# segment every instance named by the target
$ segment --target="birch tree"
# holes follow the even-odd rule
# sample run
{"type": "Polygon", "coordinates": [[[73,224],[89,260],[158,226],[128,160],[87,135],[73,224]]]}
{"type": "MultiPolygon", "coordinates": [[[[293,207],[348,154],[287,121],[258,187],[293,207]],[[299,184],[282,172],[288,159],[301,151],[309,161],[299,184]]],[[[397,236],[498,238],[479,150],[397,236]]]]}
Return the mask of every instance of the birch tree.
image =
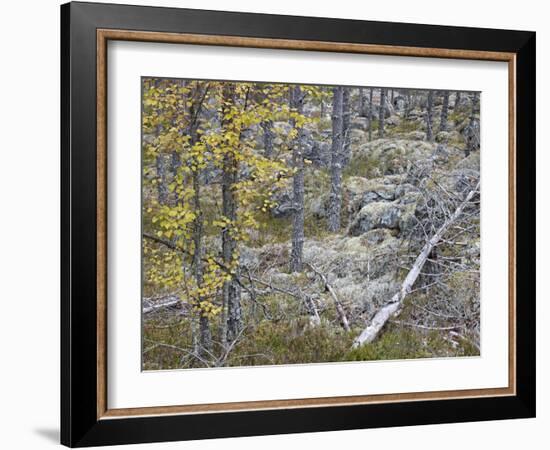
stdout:
{"type": "MultiPolygon", "coordinates": [[[[204,149],[202,145],[197,147],[198,139],[199,118],[209,87],[208,83],[207,85],[197,87],[198,95],[192,97],[190,108],[191,119],[187,127],[191,149],[190,157],[194,159],[196,169],[191,173],[193,191],[192,198],[192,203],[195,213],[195,217],[193,223],[193,253],[191,265],[193,269],[196,284],[199,288],[204,285],[204,278],[203,257],[204,253],[203,242],[203,228],[204,224],[201,201],[201,176],[206,166],[202,164],[200,154],[204,149]]],[[[205,357],[212,351],[212,339],[210,325],[209,315],[200,311],[199,318],[199,339],[200,345],[194,349],[200,356],[205,357]]],[[[205,300],[199,290],[197,293],[197,301],[199,305],[205,300]]]]}
{"type": "Polygon", "coordinates": [[[164,204],[167,202],[168,196],[167,180],[166,171],[165,157],[162,153],[158,153],[156,157],[156,168],[158,183],[157,182],[158,197],[158,201],[160,204],[164,204]]]}
{"type": "Polygon", "coordinates": [[[230,273],[226,274],[223,286],[222,309],[228,315],[222,325],[227,327],[226,333],[222,332],[222,341],[226,338],[228,342],[234,341],[242,331],[243,323],[241,299],[240,268],[240,243],[249,241],[248,229],[258,228],[256,214],[265,212],[274,205],[270,198],[270,192],[279,186],[287,171],[282,161],[267,158],[254,152],[254,136],[245,137],[245,131],[252,127],[273,119],[273,114],[281,108],[276,100],[286,93],[285,87],[274,85],[261,85],[263,99],[253,91],[256,87],[250,83],[222,83],[221,105],[222,123],[221,136],[213,132],[208,138],[209,145],[217,155],[217,163],[222,171],[221,189],[222,199],[222,217],[213,223],[221,228],[222,238],[222,257],[224,266],[230,273]]]}
{"type": "Polygon", "coordinates": [[[273,150],[274,140],[275,134],[273,128],[273,120],[269,119],[262,122],[261,125],[263,132],[263,136],[264,154],[266,158],[271,158],[273,154],[273,150]]]}
{"type": "Polygon", "coordinates": [[[234,188],[237,182],[238,172],[238,164],[236,156],[237,149],[240,139],[240,128],[233,119],[236,115],[237,109],[235,87],[233,83],[225,83],[223,88],[222,107],[222,125],[226,150],[223,156],[221,190],[222,188],[222,208],[223,220],[229,225],[222,228],[222,256],[224,264],[228,267],[235,265],[232,276],[223,283],[223,307],[227,309],[227,340],[232,341],[238,334],[242,327],[241,306],[240,302],[241,292],[240,287],[237,282],[238,272],[238,265],[233,263],[238,259],[237,240],[234,232],[237,216],[237,207],[234,188]]]}
{"type": "MultiPolygon", "coordinates": [[[[245,137],[245,131],[273,119],[274,112],[282,109],[277,101],[286,91],[282,86],[261,86],[270,100],[264,101],[254,100],[249,94],[252,88],[250,84],[218,83],[197,81],[183,86],[177,82],[164,82],[162,90],[153,84],[144,95],[143,127],[146,134],[158,129],[162,130],[145,148],[146,158],[153,158],[160,154],[177,153],[178,164],[169,189],[178,201],[169,204],[153,203],[146,211],[152,216],[155,244],[162,244],[164,250],[144,243],[144,252],[153,263],[147,274],[148,280],[166,289],[172,289],[182,302],[190,305],[194,314],[192,318],[192,338],[195,356],[203,363],[209,359],[212,348],[210,321],[221,313],[220,340],[224,348],[226,341],[234,341],[242,329],[241,285],[238,280],[240,275],[239,244],[248,240],[248,230],[258,227],[256,216],[263,214],[272,206],[271,191],[280,187],[288,172],[282,161],[269,159],[253,151],[254,136],[245,137]],[[215,248],[205,249],[203,192],[206,172],[216,169],[221,173],[220,180],[221,216],[210,220],[209,227],[220,228],[222,260],[218,261],[215,248]],[[209,108],[218,108],[222,127],[203,126],[199,118],[207,99],[209,108]],[[166,254],[167,248],[175,254],[166,254]]],[[[155,177],[152,184],[159,183],[155,177]]]]}
{"type": "MultiPolygon", "coordinates": [[[[198,134],[190,135],[185,133],[191,129],[198,130],[200,109],[204,100],[207,88],[201,89],[196,85],[184,86],[178,81],[164,81],[162,86],[154,82],[144,93],[144,110],[143,125],[145,133],[151,129],[156,129],[158,134],[145,151],[150,154],[177,154],[178,161],[185,160],[186,164],[179,164],[168,187],[169,191],[174,193],[179,202],[169,204],[165,201],[150,206],[147,211],[152,213],[152,223],[157,226],[155,237],[169,249],[178,251],[176,255],[152,248],[144,244],[144,254],[152,253],[151,260],[155,263],[149,271],[148,276],[151,281],[174,289],[189,303],[196,314],[192,318],[192,337],[194,354],[199,358],[211,349],[211,337],[209,319],[220,312],[213,302],[218,288],[217,282],[211,282],[214,275],[210,273],[206,275],[202,260],[205,256],[202,239],[202,229],[203,223],[200,200],[200,178],[210,156],[205,150],[204,143],[197,139],[198,134]],[[191,178],[191,186],[182,186],[185,178],[191,178]],[[193,96],[199,90],[201,95],[193,96]]],[[[208,271],[216,271],[209,266],[208,271]]]]}

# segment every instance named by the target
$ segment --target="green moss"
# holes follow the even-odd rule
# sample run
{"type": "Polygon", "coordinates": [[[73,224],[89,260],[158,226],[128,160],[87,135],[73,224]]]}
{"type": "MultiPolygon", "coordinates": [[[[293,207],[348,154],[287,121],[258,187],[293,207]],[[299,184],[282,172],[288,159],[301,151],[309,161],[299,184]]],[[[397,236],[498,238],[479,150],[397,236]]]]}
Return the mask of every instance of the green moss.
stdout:
{"type": "Polygon", "coordinates": [[[272,243],[283,243],[288,242],[292,225],[292,219],[289,217],[276,218],[272,217],[268,214],[264,214],[257,219],[260,225],[260,231],[258,239],[254,243],[255,246],[260,247],[272,243]]]}
{"type": "Polygon", "coordinates": [[[172,318],[171,320],[161,320],[160,315],[159,318],[149,319],[143,322],[143,339],[142,343],[143,361],[143,370],[156,370],[175,369],[189,366],[188,354],[186,349],[192,349],[191,328],[189,320],[172,318]]]}
{"type": "Polygon", "coordinates": [[[449,113],[448,116],[448,121],[457,122],[455,123],[462,122],[466,117],[466,115],[464,110],[459,109],[449,113]]]}
{"type": "Polygon", "coordinates": [[[343,174],[344,179],[356,176],[370,178],[375,178],[386,172],[386,165],[385,158],[379,158],[372,154],[361,153],[361,154],[355,157],[344,169],[343,174]]]}
{"type": "Polygon", "coordinates": [[[325,322],[317,326],[311,326],[308,317],[303,317],[287,322],[272,322],[264,321],[255,328],[253,339],[244,341],[240,344],[230,364],[239,365],[272,364],[315,363],[324,362],[334,362],[341,361],[352,341],[352,336],[340,329],[332,326],[325,322]],[[262,355],[259,359],[257,355],[262,355]]]}
{"type": "Polygon", "coordinates": [[[479,351],[471,341],[465,337],[459,337],[453,341],[448,338],[447,334],[438,330],[423,330],[405,326],[389,325],[377,340],[350,351],[344,356],[344,360],[355,361],[380,360],[394,360],[443,357],[479,356],[479,351]]]}
{"type": "MultiPolygon", "coordinates": [[[[468,336],[458,337],[451,341],[446,333],[436,330],[422,330],[389,323],[378,339],[357,349],[350,350],[353,340],[360,330],[346,332],[338,325],[334,311],[324,311],[325,319],[318,325],[312,325],[299,302],[280,293],[265,297],[262,301],[272,320],[266,320],[264,308],[245,306],[245,312],[249,325],[226,362],[226,366],[242,366],[296,364],[351,361],[394,360],[439,357],[476,356],[480,353],[468,336]]],[[[145,370],[155,370],[200,367],[201,363],[188,356],[192,347],[191,326],[188,320],[175,318],[171,320],[147,320],[144,324],[143,358],[145,370]]],[[[213,323],[212,333],[215,338],[219,335],[219,328],[213,323]]],[[[219,344],[215,344],[214,354],[222,352],[219,344]]]]}
{"type": "Polygon", "coordinates": [[[403,119],[392,129],[393,133],[406,133],[414,131],[418,131],[420,128],[420,124],[416,121],[404,119],[403,119]]]}
{"type": "Polygon", "coordinates": [[[428,352],[422,335],[412,330],[402,329],[403,330],[388,331],[384,332],[377,340],[369,344],[366,344],[347,353],[345,359],[352,361],[409,359],[422,358],[432,356],[428,352]]]}
{"type": "Polygon", "coordinates": [[[332,126],[332,122],[330,118],[322,117],[324,118],[320,118],[318,124],[318,128],[319,130],[330,129],[332,126]]]}

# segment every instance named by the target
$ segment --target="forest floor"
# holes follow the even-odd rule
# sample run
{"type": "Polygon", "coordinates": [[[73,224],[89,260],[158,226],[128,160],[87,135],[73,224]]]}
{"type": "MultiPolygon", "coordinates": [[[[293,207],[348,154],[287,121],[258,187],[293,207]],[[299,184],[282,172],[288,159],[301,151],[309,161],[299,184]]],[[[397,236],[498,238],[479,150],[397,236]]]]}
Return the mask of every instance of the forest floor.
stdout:
{"type": "MultiPolygon", "coordinates": [[[[304,271],[300,273],[289,273],[291,217],[264,214],[259,230],[250,230],[250,239],[241,251],[242,276],[248,286],[241,295],[245,326],[229,352],[223,351],[220,325],[212,324],[213,347],[210,365],[236,366],[468,356],[479,355],[479,273],[470,268],[480,269],[479,215],[473,219],[475,225],[460,236],[461,245],[442,247],[438,256],[445,261],[445,271],[435,262],[422,273],[422,289],[414,289],[407,297],[398,317],[388,322],[379,338],[358,348],[352,348],[352,343],[368,322],[398,289],[419,250],[418,231],[427,191],[439,185],[442,190],[459,193],[460,179],[479,176],[480,155],[477,151],[465,157],[462,131],[468,119],[467,108],[450,113],[448,131],[436,133],[433,142],[427,142],[421,112],[413,111],[410,119],[404,119],[397,113],[388,118],[384,138],[377,138],[376,120],[373,126],[373,136],[370,142],[365,121],[355,120],[351,128],[351,156],[343,174],[343,204],[341,233],[327,232],[328,196],[331,175],[326,167],[315,165],[306,173],[304,271]],[[349,332],[342,326],[335,302],[335,296],[349,322],[349,332]]],[[[190,356],[192,333],[189,307],[182,303],[143,317],[143,361],[145,370],[175,369],[198,366],[190,356]]],[[[213,242],[218,238],[213,235],[208,238],[213,242]]]]}

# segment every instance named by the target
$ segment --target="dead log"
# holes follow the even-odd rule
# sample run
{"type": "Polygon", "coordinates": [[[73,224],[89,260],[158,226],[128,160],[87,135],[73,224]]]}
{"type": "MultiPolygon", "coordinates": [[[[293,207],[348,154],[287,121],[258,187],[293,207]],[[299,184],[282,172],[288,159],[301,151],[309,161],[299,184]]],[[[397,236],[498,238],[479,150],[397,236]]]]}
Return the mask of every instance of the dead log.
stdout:
{"type": "Polygon", "coordinates": [[[144,298],[144,302],[147,305],[142,307],[143,315],[146,315],[164,308],[176,307],[180,303],[180,299],[176,296],[170,296],[160,301],[156,302],[148,301],[144,298]]]}
{"type": "Polygon", "coordinates": [[[352,348],[357,348],[364,344],[372,342],[378,335],[388,320],[393,317],[398,315],[401,309],[405,297],[411,292],[412,288],[432,250],[436,246],[447,230],[461,215],[464,209],[474,196],[479,190],[480,183],[479,180],[476,186],[467,196],[454,212],[425,244],[402,284],[400,290],[391,298],[390,302],[379,310],[374,316],[371,322],[354,341],[352,348]]]}

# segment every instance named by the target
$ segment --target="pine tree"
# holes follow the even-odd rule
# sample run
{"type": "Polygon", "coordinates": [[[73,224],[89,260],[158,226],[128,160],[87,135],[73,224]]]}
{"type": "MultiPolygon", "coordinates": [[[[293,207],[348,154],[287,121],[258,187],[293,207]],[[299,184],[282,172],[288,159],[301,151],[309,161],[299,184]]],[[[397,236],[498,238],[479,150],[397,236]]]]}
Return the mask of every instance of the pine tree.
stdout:
{"type": "Polygon", "coordinates": [[[443,94],[442,111],[441,109],[440,124],[439,131],[447,131],[448,127],[448,120],[449,98],[449,91],[444,91],[443,94]]]}
{"type": "Polygon", "coordinates": [[[344,88],[340,86],[333,88],[332,117],[332,135],[331,158],[330,172],[331,178],[331,186],[329,200],[328,230],[332,232],[337,232],[340,228],[340,223],[342,196],[341,190],[342,176],[342,163],[344,147],[344,88]]]}
{"type": "Polygon", "coordinates": [[[303,267],[304,222],[304,160],[305,136],[300,119],[303,115],[303,106],[305,94],[299,86],[291,86],[290,92],[291,124],[295,131],[295,134],[292,145],[292,165],[294,170],[293,183],[293,203],[292,244],[290,260],[290,272],[301,272],[303,267]]]}
{"type": "Polygon", "coordinates": [[[386,89],[382,88],[380,90],[379,115],[379,137],[382,138],[384,137],[384,124],[385,120],[386,104],[386,89]]]}
{"type": "Polygon", "coordinates": [[[431,142],[433,139],[433,92],[434,91],[430,90],[427,95],[426,112],[426,139],[431,142]]]}

